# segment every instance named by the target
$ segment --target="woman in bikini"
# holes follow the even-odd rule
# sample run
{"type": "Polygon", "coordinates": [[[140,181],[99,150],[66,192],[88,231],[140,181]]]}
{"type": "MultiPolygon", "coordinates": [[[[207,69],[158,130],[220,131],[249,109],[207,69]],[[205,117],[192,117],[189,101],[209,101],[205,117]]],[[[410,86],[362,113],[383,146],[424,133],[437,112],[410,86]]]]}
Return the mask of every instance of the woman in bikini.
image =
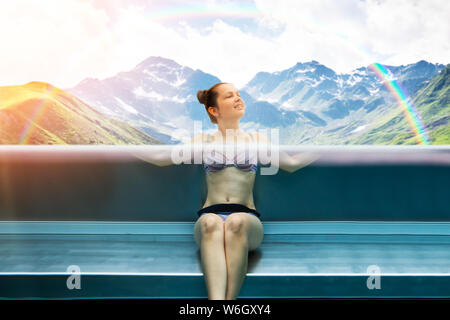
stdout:
{"type": "MultiPolygon", "coordinates": [[[[261,214],[256,211],[253,199],[253,188],[258,164],[257,159],[251,158],[236,162],[243,155],[248,154],[238,152],[232,163],[225,163],[230,159],[219,152],[218,156],[208,160],[204,165],[206,173],[207,191],[207,197],[203,206],[198,212],[199,217],[194,226],[194,238],[201,251],[201,260],[209,299],[226,300],[232,300],[236,299],[246,276],[248,259],[248,252],[259,247],[263,239],[263,228],[260,218],[261,214]]],[[[192,142],[212,143],[217,142],[221,144],[227,144],[231,133],[232,141],[243,141],[255,144],[270,143],[266,136],[258,133],[248,134],[239,129],[239,121],[245,113],[245,104],[238,91],[231,83],[217,83],[208,90],[198,91],[197,96],[200,103],[204,105],[210,120],[218,126],[218,130],[214,135],[203,134],[194,138],[192,142]]],[[[283,152],[279,156],[279,168],[288,172],[292,172],[312,162],[316,158],[305,154],[290,156],[283,152]]]]}
{"type": "MultiPolygon", "coordinates": [[[[263,239],[263,228],[260,218],[260,213],[256,210],[253,199],[253,188],[259,160],[251,156],[251,152],[237,152],[236,157],[228,157],[228,152],[213,151],[204,159],[207,187],[207,197],[202,207],[197,213],[199,217],[194,226],[194,239],[201,252],[201,264],[205,279],[209,300],[232,300],[236,299],[246,276],[248,260],[248,252],[259,247],[263,239]]],[[[247,134],[239,128],[239,121],[245,113],[245,104],[238,91],[231,83],[218,83],[207,90],[198,91],[197,96],[200,103],[204,105],[210,120],[217,125],[218,131],[211,135],[201,134],[191,140],[191,144],[212,145],[228,145],[230,140],[244,141],[254,145],[270,144],[269,139],[260,133],[247,134]]],[[[307,165],[317,159],[317,155],[304,153],[291,155],[280,151],[277,164],[280,169],[289,172],[293,172],[307,165]]],[[[133,154],[144,160],[160,166],[174,165],[170,152],[163,152],[156,154],[133,154]]]]}

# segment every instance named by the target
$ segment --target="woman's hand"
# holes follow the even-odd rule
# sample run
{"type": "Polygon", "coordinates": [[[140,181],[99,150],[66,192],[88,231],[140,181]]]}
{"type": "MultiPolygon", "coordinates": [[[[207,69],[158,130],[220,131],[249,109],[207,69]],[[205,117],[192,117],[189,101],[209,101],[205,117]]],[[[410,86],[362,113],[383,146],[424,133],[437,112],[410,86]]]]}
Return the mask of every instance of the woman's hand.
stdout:
{"type": "Polygon", "coordinates": [[[307,152],[303,152],[292,155],[290,155],[285,152],[281,151],[280,154],[280,164],[279,168],[290,173],[292,173],[302,168],[307,166],[317,160],[321,156],[317,153],[307,152]]]}

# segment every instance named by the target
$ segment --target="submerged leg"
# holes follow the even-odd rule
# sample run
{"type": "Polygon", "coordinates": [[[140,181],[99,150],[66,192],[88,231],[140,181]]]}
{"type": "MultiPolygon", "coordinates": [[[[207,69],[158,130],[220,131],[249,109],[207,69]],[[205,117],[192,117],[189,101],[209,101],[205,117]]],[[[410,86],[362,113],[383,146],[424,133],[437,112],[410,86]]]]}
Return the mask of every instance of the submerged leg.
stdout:
{"type": "Polygon", "coordinates": [[[196,243],[199,245],[201,253],[201,261],[207,289],[208,293],[208,299],[213,300],[224,300],[225,296],[227,280],[227,274],[224,245],[224,223],[220,217],[212,213],[208,213],[201,216],[197,221],[194,228],[194,235],[196,243]]]}
{"type": "Polygon", "coordinates": [[[245,279],[247,271],[248,261],[248,251],[256,248],[261,243],[263,235],[262,225],[259,219],[246,213],[234,213],[227,218],[225,224],[225,254],[227,269],[227,287],[225,299],[229,300],[235,300],[237,297],[245,279]]]}

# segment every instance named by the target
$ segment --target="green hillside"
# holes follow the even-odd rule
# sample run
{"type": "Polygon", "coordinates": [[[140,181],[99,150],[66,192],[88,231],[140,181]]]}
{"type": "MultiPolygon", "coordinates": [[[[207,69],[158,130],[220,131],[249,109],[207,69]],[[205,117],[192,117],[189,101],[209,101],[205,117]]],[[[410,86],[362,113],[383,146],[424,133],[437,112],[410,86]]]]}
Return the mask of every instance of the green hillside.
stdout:
{"type": "Polygon", "coordinates": [[[0,144],[111,144],[115,145],[132,144],[162,144],[160,141],[125,123],[111,118],[97,111],[74,96],[49,84],[41,82],[31,82],[25,85],[0,87],[0,144]]]}
{"type": "MultiPolygon", "coordinates": [[[[449,124],[450,118],[450,65],[449,65],[432,79],[429,84],[420,91],[413,100],[413,104],[420,115],[422,123],[429,138],[429,144],[434,145],[450,144],[450,128],[449,124]]],[[[377,144],[400,145],[414,145],[419,143],[417,138],[405,116],[401,110],[396,110],[392,115],[373,126],[371,130],[345,142],[347,144],[377,144]]]]}

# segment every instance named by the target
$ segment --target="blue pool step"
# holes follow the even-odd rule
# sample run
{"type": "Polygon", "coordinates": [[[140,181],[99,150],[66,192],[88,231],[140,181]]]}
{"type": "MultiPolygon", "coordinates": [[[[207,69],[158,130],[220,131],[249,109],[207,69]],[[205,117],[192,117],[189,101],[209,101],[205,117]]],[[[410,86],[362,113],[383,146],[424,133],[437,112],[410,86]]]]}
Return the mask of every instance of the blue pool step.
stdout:
{"type": "MultiPolygon", "coordinates": [[[[200,252],[193,239],[194,222],[100,222],[2,221],[0,225],[0,299],[151,298],[208,298],[200,262],[200,252]],[[67,279],[76,275],[67,270],[69,266],[78,266],[80,290],[67,288],[67,279]]],[[[387,298],[441,298],[450,296],[450,222],[297,221],[281,222],[263,221],[265,234],[261,247],[249,253],[247,276],[238,298],[366,298],[370,297],[387,298]]]]}

